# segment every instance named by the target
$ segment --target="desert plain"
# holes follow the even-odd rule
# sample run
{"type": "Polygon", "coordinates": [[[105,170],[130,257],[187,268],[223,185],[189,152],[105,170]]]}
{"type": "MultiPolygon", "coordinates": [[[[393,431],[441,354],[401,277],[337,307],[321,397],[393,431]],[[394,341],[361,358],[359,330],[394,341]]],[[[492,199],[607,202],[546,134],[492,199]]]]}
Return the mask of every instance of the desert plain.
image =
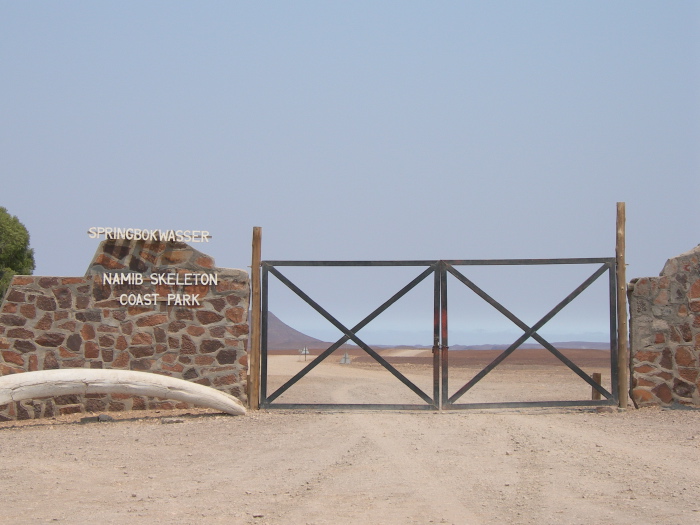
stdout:
{"type": "MultiPolygon", "coordinates": [[[[1,524],[62,523],[163,524],[524,524],[645,523],[684,524],[700,522],[700,410],[686,407],[633,409],[623,411],[590,407],[412,411],[266,409],[235,417],[204,409],[109,413],[114,422],[82,422],[79,414],[50,419],[0,423],[0,475],[3,486],[1,524]]],[[[351,354],[351,364],[340,364],[341,352],[331,356],[277,400],[292,403],[423,403],[418,397],[372,360],[351,354]]],[[[590,399],[591,388],[560,363],[518,351],[463,397],[459,402],[530,401],[553,399],[590,399]]],[[[431,392],[432,374],[427,355],[409,348],[382,351],[395,366],[424,391],[431,392]]],[[[270,356],[268,384],[270,393],[314,358],[289,353],[270,356]]],[[[489,361],[486,353],[451,360],[450,393],[456,390],[489,361]]],[[[609,387],[609,367],[604,353],[576,357],[586,373],[603,372],[603,386],[609,387]]]]}

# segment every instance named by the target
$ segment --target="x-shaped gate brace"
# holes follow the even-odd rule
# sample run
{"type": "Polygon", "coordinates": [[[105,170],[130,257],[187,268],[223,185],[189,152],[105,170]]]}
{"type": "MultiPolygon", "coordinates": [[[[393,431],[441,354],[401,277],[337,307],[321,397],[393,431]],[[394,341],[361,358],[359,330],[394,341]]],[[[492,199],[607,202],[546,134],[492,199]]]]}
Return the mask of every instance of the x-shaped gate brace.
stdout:
{"type": "MultiPolygon", "coordinates": [[[[431,274],[435,272],[438,263],[433,261],[405,261],[395,262],[373,261],[358,261],[354,262],[342,261],[307,262],[283,261],[262,261],[262,323],[261,338],[263,355],[261,371],[261,407],[270,408],[323,408],[402,409],[406,410],[425,409],[439,409],[438,375],[434,373],[434,385],[432,398],[395,368],[355,334],[368,324],[431,274]],[[349,340],[353,341],[424,401],[425,405],[409,404],[351,404],[271,403],[341,346],[349,340]],[[351,329],[346,327],[281,273],[275,266],[426,266],[430,266],[351,329]],[[345,335],[319,355],[288,381],[267,397],[267,310],[268,272],[271,273],[345,335]]],[[[436,345],[434,351],[434,371],[438,365],[438,355],[436,345]]],[[[438,285],[437,277],[435,287],[437,292],[438,285]]]]}
{"type": "Polygon", "coordinates": [[[617,343],[615,310],[616,290],[614,258],[560,259],[420,261],[262,261],[262,331],[261,406],[266,408],[403,409],[433,409],[518,407],[611,405],[617,403],[617,343]],[[599,401],[566,401],[483,403],[455,404],[455,402],[505,359],[531,336],[606,399],[599,401]],[[329,404],[307,403],[272,403],[341,346],[351,340],[423,400],[427,404],[329,404]],[[346,327],[280,272],[275,266],[429,266],[425,270],[351,329],[346,327]],[[433,396],[431,397],[406,377],[355,334],[362,329],[426,278],[434,272],[433,396]],[[448,391],[448,368],[447,277],[448,272],[525,332],[520,337],[467,383],[450,397],[448,391]],[[267,396],[267,346],[268,272],[272,274],[345,335],[320,354],[298,373],[271,394],[267,396]],[[532,265],[555,264],[586,264],[603,263],[603,265],[536,323],[530,327],[456,269],[456,265],[532,265]],[[562,353],[536,332],[607,271],[610,279],[610,333],[612,394],[595,381],[562,353]],[[442,389],[439,385],[440,368],[442,373],[442,389]]]}
{"type": "Polygon", "coordinates": [[[581,406],[617,404],[617,339],[615,309],[615,299],[616,287],[614,267],[615,261],[614,257],[604,259],[567,259],[521,260],[461,261],[440,261],[444,269],[441,273],[441,302],[442,316],[441,331],[442,408],[483,408],[545,406],[581,406]],[[531,337],[534,339],[604,397],[603,401],[565,401],[484,403],[454,404],[457,400],[468,391],[526,341],[531,337]],[[483,369],[450,397],[448,391],[448,351],[447,292],[446,271],[451,274],[525,332],[520,337],[483,369]],[[456,269],[454,265],[524,265],[547,264],[587,264],[603,262],[602,266],[531,327],[522,321],[456,269]],[[605,389],[550,343],[537,333],[543,326],[601,276],[609,271],[610,306],[611,370],[612,393],[605,389]]]}

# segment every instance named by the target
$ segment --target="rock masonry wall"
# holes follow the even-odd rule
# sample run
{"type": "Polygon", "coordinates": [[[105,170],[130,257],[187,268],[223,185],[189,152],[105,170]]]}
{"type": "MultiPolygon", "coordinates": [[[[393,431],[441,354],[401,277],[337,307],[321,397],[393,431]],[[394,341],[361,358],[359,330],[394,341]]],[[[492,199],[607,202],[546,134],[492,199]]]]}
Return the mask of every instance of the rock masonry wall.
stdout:
{"type": "MultiPolygon", "coordinates": [[[[102,241],[85,277],[51,277],[15,276],[0,308],[0,375],[58,368],[109,368],[152,372],[192,381],[227,392],[246,402],[246,386],[249,283],[247,271],[216,268],[213,259],[181,242],[102,241]],[[177,276],[216,275],[216,284],[169,284],[162,278],[156,285],[149,279],[152,274],[168,276],[177,283],[177,276]],[[143,285],[104,283],[103,274],[141,274],[143,285]],[[158,301],[149,305],[128,305],[127,297],[147,296],[158,293],[158,301]],[[189,306],[174,305],[182,297],[196,297],[189,306]]],[[[102,394],[21,401],[0,406],[0,420],[24,419],[82,412],[185,408],[189,405],[161,399],[102,394]]]]}
{"type": "Polygon", "coordinates": [[[628,288],[630,311],[630,351],[632,374],[631,390],[633,399],[638,406],[681,404],[700,406],[700,282],[700,245],[694,249],[667,261],[659,277],[638,278],[631,281],[628,288]]]}

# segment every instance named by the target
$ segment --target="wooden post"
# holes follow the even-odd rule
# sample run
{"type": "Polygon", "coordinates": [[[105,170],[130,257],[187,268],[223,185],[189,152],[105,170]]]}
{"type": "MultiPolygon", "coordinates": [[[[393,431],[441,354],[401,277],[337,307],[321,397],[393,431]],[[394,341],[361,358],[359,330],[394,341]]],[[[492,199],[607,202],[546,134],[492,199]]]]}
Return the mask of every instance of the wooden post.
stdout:
{"type": "Polygon", "coordinates": [[[249,404],[250,409],[255,410],[259,410],[260,394],[260,370],[261,348],[261,279],[260,272],[261,250],[261,227],[253,227],[252,252],[251,279],[251,332],[249,360],[249,382],[248,386],[249,404]]]}
{"type": "Polygon", "coordinates": [[[617,211],[616,259],[617,297],[617,311],[618,331],[617,335],[618,345],[618,386],[619,408],[626,408],[628,404],[629,376],[628,320],[627,313],[627,291],[625,257],[625,202],[617,202],[617,211]]]}
{"type": "MultiPolygon", "coordinates": [[[[600,372],[596,372],[591,374],[593,381],[599,385],[601,384],[602,379],[602,375],[600,372]]],[[[601,400],[601,393],[597,390],[591,386],[592,390],[592,400],[601,400]]]]}

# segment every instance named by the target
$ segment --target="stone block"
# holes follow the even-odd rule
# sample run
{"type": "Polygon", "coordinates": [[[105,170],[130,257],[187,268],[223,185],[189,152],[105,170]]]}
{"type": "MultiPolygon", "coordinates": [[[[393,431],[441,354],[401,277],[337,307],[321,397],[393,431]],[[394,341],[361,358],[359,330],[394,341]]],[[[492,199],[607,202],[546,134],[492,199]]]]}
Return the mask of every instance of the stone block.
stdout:
{"type": "Polygon", "coordinates": [[[224,344],[220,340],[216,339],[208,339],[203,341],[200,345],[200,351],[203,353],[210,353],[215,352],[220,349],[224,347],[224,344]]]}
{"type": "Polygon", "coordinates": [[[37,282],[40,287],[46,289],[57,287],[59,284],[59,279],[56,277],[39,277],[37,282]]]}
{"type": "Polygon", "coordinates": [[[69,288],[64,287],[55,289],[54,287],[53,292],[54,296],[58,302],[58,306],[63,309],[67,309],[71,308],[73,301],[72,293],[69,288]]]}
{"type": "Polygon", "coordinates": [[[167,335],[165,329],[161,327],[157,326],[155,326],[153,331],[155,339],[157,343],[166,343],[167,337],[167,335]]]}
{"type": "Polygon", "coordinates": [[[213,385],[216,386],[233,385],[236,381],[236,377],[233,373],[228,375],[220,376],[213,379],[213,385]]]}
{"type": "Polygon", "coordinates": [[[8,330],[6,334],[8,338],[19,339],[23,339],[30,340],[34,339],[35,335],[33,331],[22,328],[14,328],[9,330],[8,330]]]}
{"type": "Polygon", "coordinates": [[[100,346],[96,345],[94,341],[88,341],[85,345],[85,357],[88,359],[97,359],[100,355],[100,346]]]}
{"type": "Polygon", "coordinates": [[[662,383],[653,388],[652,392],[661,402],[665,404],[669,404],[673,402],[673,394],[670,387],[666,383],[662,383]]]}
{"type": "Polygon", "coordinates": [[[80,368],[84,367],[85,363],[84,359],[77,358],[79,359],[67,359],[62,362],[63,368],[80,368]]]}
{"type": "Polygon", "coordinates": [[[645,362],[654,363],[658,360],[662,353],[657,351],[651,350],[639,352],[634,353],[632,357],[633,357],[635,361],[641,362],[645,362]]]}
{"type": "Polygon", "coordinates": [[[160,367],[163,370],[175,373],[182,373],[184,369],[183,365],[178,363],[172,364],[165,363],[161,363],[160,367]]]}
{"type": "Polygon", "coordinates": [[[25,294],[15,289],[10,289],[5,298],[5,301],[19,303],[23,303],[27,300],[25,294]]]}
{"type": "Polygon", "coordinates": [[[63,343],[66,337],[65,334],[54,332],[49,332],[43,334],[35,339],[36,343],[41,346],[46,347],[57,347],[63,343]]]}
{"type": "Polygon", "coordinates": [[[174,321],[168,324],[168,332],[172,333],[176,333],[186,328],[187,324],[183,321],[174,321]]]}
{"type": "Polygon", "coordinates": [[[679,379],[675,377],[673,385],[673,391],[677,396],[685,398],[691,398],[696,389],[695,385],[679,379]]]}
{"type": "Polygon", "coordinates": [[[198,355],[196,356],[195,357],[195,364],[198,365],[209,365],[213,364],[215,360],[214,356],[208,355],[198,355]]]}
{"type": "Polygon", "coordinates": [[[35,305],[31,304],[20,304],[20,314],[24,317],[28,319],[35,319],[36,315],[36,309],[35,305]]]}
{"type": "Polygon", "coordinates": [[[36,306],[39,310],[46,311],[56,311],[57,307],[57,303],[53,297],[42,296],[38,296],[36,300],[36,306]]]}
{"type": "Polygon", "coordinates": [[[89,309],[84,311],[75,313],[75,317],[77,321],[88,323],[94,323],[102,321],[102,311],[99,309],[89,309]]]}
{"type": "Polygon", "coordinates": [[[23,353],[33,352],[36,350],[36,346],[33,342],[26,340],[15,340],[13,344],[13,348],[23,353]]]}
{"type": "Polygon", "coordinates": [[[82,336],[78,333],[74,333],[67,337],[66,345],[71,351],[75,352],[79,352],[82,344],[82,336]]]}
{"type": "Polygon", "coordinates": [[[133,346],[129,348],[129,351],[133,357],[138,358],[149,357],[154,355],[155,351],[152,346],[133,346]]]}
{"type": "Polygon", "coordinates": [[[97,329],[96,329],[98,333],[119,333],[120,329],[116,326],[112,326],[107,324],[102,323],[97,326],[97,329]]]}
{"type": "Polygon", "coordinates": [[[153,343],[153,338],[151,334],[143,332],[140,332],[133,335],[131,341],[131,345],[149,345],[153,343]]]}
{"type": "Polygon", "coordinates": [[[216,299],[212,299],[208,301],[212,308],[218,312],[220,312],[225,308],[227,304],[224,298],[216,298],[216,299]]]}
{"type": "Polygon", "coordinates": [[[219,325],[220,326],[213,326],[209,328],[209,332],[210,336],[216,338],[220,339],[225,337],[227,327],[219,325]]]}
{"type": "Polygon", "coordinates": [[[663,368],[669,370],[673,370],[673,357],[670,349],[671,348],[667,347],[663,349],[661,358],[658,364],[663,368]]]}
{"type": "Polygon", "coordinates": [[[99,346],[102,348],[109,348],[113,347],[115,342],[115,338],[111,335],[106,334],[101,336],[98,339],[99,346]]]}
{"type": "Polygon", "coordinates": [[[127,368],[130,361],[130,357],[129,353],[125,351],[122,351],[117,354],[112,363],[111,368],[127,368]]]}
{"type": "Polygon", "coordinates": [[[181,353],[191,355],[197,353],[197,347],[193,340],[187,335],[183,335],[181,339],[181,353]]]}
{"type": "Polygon", "coordinates": [[[72,352],[65,347],[60,345],[59,350],[59,356],[62,358],[74,358],[78,357],[78,353],[74,352],[72,352]]]}
{"type": "Polygon", "coordinates": [[[678,346],[675,351],[675,360],[678,366],[686,367],[693,366],[697,366],[698,364],[697,360],[694,355],[691,348],[688,346],[678,346]]]}
{"type": "Polygon", "coordinates": [[[7,314],[3,315],[0,315],[0,324],[8,326],[15,326],[20,327],[25,325],[27,321],[25,318],[18,315],[7,314]]]}
{"type": "Polygon", "coordinates": [[[191,325],[187,327],[187,333],[192,336],[197,337],[198,337],[202,335],[207,331],[203,327],[194,325],[191,325]]]}
{"type": "Polygon", "coordinates": [[[679,368],[678,370],[681,378],[688,382],[693,383],[697,382],[700,375],[700,370],[697,368],[679,368]]]}
{"type": "Polygon", "coordinates": [[[194,379],[199,377],[199,374],[195,368],[188,368],[183,374],[183,379],[190,380],[194,379]]]}
{"type": "Polygon", "coordinates": [[[45,370],[54,369],[58,369],[59,367],[58,361],[56,356],[53,351],[48,351],[44,356],[43,369],[45,370]]]}
{"type": "Polygon", "coordinates": [[[226,317],[233,323],[241,323],[246,322],[247,318],[247,314],[244,308],[238,307],[232,307],[227,309],[225,313],[226,317]]]}
{"type": "Polygon", "coordinates": [[[175,308],[175,318],[178,320],[190,321],[194,320],[194,314],[192,310],[188,308],[175,308]]]}
{"type": "Polygon", "coordinates": [[[73,405],[71,406],[67,406],[59,407],[59,414],[64,415],[68,415],[82,412],[82,406],[80,405],[73,405]]]}
{"type": "Polygon", "coordinates": [[[235,350],[228,349],[224,349],[218,352],[216,357],[219,364],[231,364],[236,363],[237,358],[237,354],[235,350]]]}
{"type": "Polygon", "coordinates": [[[199,322],[204,325],[207,325],[215,323],[220,322],[224,317],[214,312],[208,311],[200,311],[202,310],[196,312],[196,316],[199,322]]]}
{"type": "Polygon", "coordinates": [[[151,359],[133,359],[130,363],[130,369],[136,371],[150,371],[153,367],[155,361],[151,359]]]}
{"type": "Polygon", "coordinates": [[[124,350],[128,347],[128,343],[126,337],[122,335],[121,335],[117,337],[115,346],[116,350],[124,350]]]}
{"type": "Polygon", "coordinates": [[[164,324],[168,322],[168,316],[163,314],[152,314],[139,318],[135,325],[140,327],[153,326],[164,324]]]}
{"type": "Polygon", "coordinates": [[[25,359],[21,353],[9,350],[3,350],[1,353],[3,358],[6,363],[10,363],[18,365],[22,367],[25,365],[25,359]]]}

